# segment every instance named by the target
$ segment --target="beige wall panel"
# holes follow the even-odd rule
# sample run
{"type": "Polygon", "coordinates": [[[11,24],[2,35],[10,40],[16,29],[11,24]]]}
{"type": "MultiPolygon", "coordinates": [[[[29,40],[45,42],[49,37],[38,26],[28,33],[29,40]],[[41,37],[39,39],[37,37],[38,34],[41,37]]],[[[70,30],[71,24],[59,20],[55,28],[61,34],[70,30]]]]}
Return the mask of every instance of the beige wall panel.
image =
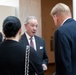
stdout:
{"type": "Polygon", "coordinates": [[[15,7],[5,6],[1,6],[0,4],[0,33],[2,31],[2,27],[3,21],[7,16],[15,16],[15,7]]]}

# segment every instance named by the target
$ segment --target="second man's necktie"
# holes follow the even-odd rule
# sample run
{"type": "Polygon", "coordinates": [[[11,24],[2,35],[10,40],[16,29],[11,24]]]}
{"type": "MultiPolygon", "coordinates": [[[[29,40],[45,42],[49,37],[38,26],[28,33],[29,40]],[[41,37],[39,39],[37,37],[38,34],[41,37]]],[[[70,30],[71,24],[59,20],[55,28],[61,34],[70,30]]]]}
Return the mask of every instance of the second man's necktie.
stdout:
{"type": "Polygon", "coordinates": [[[30,38],[30,46],[34,48],[34,45],[33,40],[34,39],[30,38]]]}

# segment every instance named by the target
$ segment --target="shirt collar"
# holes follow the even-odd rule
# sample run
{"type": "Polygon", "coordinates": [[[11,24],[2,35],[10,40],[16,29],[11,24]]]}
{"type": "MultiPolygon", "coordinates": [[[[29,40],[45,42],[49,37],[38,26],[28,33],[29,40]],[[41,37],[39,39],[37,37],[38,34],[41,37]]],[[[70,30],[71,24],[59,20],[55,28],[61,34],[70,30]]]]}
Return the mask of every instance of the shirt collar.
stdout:
{"type": "Polygon", "coordinates": [[[62,22],[61,27],[65,22],[66,21],[69,19],[70,19],[70,16],[69,18],[67,18],[62,22]]]}
{"type": "MultiPolygon", "coordinates": [[[[28,40],[30,39],[30,36],[26,33],[25,33],[28,40]]],[[[34,39],[34,36],[31,38],[34,39]]]]}

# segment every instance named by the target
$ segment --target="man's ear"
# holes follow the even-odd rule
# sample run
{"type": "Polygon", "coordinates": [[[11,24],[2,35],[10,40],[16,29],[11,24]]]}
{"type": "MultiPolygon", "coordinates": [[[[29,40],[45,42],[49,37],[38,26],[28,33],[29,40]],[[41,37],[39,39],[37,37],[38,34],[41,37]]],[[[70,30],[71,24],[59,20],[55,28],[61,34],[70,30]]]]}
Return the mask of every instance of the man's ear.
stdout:
{"type": "Polygon", "coordinates": [[[25,31],[27,31],[27,24],[24,24],[25,31]]]}
{"type": "Polygon", "coordinates": [[[56,15],[54,15],[54,16],[57,21],[58,16],[56,15]]]}
{"type": "Polygon", "coordinates": [[[24,24],[25,30],[27,26],[27,25],[28,24],[24,24]]]}

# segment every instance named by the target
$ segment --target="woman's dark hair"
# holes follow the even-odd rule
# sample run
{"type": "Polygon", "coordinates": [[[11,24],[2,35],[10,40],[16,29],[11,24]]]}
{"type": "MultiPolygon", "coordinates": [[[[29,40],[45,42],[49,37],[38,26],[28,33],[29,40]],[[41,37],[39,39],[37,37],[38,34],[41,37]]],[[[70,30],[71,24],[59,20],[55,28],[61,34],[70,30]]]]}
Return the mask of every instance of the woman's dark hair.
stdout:
{"type": "Polygon", "coordinates": [[[19,19],[17,17],[13,16],[9,16],[6,18],[5,19],[3,23],[3,31],[5,35],[5,37],[15,37],[17,33],[21,27],[21,23],[19,19]]]}

